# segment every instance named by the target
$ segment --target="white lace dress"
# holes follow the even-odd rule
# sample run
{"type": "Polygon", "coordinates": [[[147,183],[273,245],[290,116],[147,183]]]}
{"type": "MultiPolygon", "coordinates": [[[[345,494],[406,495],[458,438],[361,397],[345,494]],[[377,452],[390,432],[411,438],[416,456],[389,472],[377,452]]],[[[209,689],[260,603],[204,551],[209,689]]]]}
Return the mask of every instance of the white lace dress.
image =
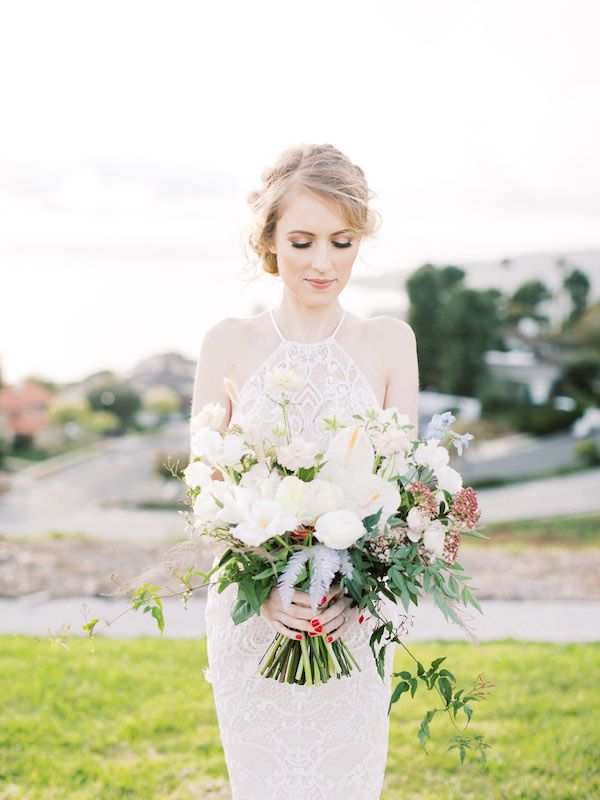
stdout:
{"type": "MultiPolygon", "coordinates": [[[[232,585],[220,594],[212,586],[207,590],[206,627],[209,668],[206,676],[212,684],[218,720],[233,800],[376,800],[380,799],[388,748],[389,718],[387,712],[391,689],[391,671],[395,644],[387,647],[385,681],[379,677],[368,641],[376,621],[348,622],[343,637],[361,668],[344,677],[314,686],[286,684],[259,675],[259,661],[277,633],[265,618],[255,616],[236,626],[229,615],[238,590],[232,585]]],[[[280,411],[262,390],[263,375],[274,367],[304,369],[307,385],[288,410],[292,432],[324,444],[329,436],[317,423],[332,405],[354,414],[368,407],[380,407],[367,378],[335,337],[345,317],[344,312],[332,336],[312,344],[284,339],[271,311],[271,317],[282,342],[241,388],[232,418],[242,414],[268,422],[280,420],[280,411]]]]}

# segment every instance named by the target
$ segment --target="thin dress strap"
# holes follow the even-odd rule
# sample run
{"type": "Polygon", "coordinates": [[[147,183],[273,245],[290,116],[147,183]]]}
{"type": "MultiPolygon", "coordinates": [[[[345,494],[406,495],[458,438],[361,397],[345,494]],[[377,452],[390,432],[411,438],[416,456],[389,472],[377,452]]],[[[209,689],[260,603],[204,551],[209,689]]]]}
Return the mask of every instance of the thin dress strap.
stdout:
{"type": "MultiPolygon", "coordinates": [[[[294,341],[292,340],[288,340],[284,337],[282,332],[277,323],[274,316],[273,307],[269,311],[271,319],[276,330],[282,341],[294,341]]],[[[320,341],[326,341],[335,337],[345,317],[346,309],[342,309],[342,314],[332,334],[324,340],[320,341]]],[[[306,344],[318,343],[319,339],[317,342],[307,342],[306,344]]]]}

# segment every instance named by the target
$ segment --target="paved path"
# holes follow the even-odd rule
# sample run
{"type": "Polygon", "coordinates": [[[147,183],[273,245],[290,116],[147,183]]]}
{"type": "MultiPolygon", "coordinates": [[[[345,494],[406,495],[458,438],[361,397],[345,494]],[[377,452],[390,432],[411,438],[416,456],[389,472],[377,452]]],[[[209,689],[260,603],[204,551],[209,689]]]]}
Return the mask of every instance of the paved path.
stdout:
{"type": "MultiPolygon", "coordinates": [[[[483,615],[470,606],[468,623],[480,641],[511,638],[559,643],[600,641],[600,602],[592,601],[581,602],[511,601],[480,601],[483,615]]],[[[49,601],[42,598],[29,597],[17,600],[0,600],[0,633],[17,633],[42,636],[58,632],[64,624],[71,624],[70,634],[84,634],[81,627],[88,619],[99,617],[98,628],[127,609],[126,614],[100,635],[119,637],[159,636],[155,621],[146,614],[129,610],[127,602],[95,597],[69,598],[49,601]]],[[[199,595],[192,598],[186,610],[179,599],[163,601],[165,612],[165,638],[196,638],[204,635],[204,597],[199,595]]],[[[406,641],[437,639],[468,641],[464,631],[452,623],[448,623],[432,601],[426,599],[416,608],[411,608],[414,624],[406,637],[406,641]]]]}

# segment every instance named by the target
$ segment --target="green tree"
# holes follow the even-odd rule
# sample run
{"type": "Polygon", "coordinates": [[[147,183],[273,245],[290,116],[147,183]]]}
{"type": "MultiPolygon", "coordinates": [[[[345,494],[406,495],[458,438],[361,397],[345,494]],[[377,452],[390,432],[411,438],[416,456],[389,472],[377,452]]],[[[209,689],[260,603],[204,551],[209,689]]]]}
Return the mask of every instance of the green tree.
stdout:
{"type": "Polygon", "coordinates": [[[458,286],[452,293],[444,305],[442,313],[441,341],[443,350],[440,362],[441,379],[440,389],[445,392],[470,396],[478,396],[483,389],[487,371],[485,356],[486,350],[504,347],[500,326],[499,309],[501,295],[498,290],[479,291],[474,289],[458,286]]]}
{"type": "Polygon", "coordinates": [[[443,355],[442,316],[442,309],[454,287],[461,284],[465,274],[462,269],[450,265],[440,269],[431,264],[424,264],[407,279],[406,288],[409,300],[408,322],[415,333],[418,349],[420,384],[423,389],[439,388],[441,379],[441,360],[443,355]]]}
{"type": "Polygon", "coordinates": [[[566,327],[574,325],[582,316],[587,306],[590,288],[590,281],[586,274],[576,268],[564,279],[563,284],[564,289],[569,293],[572,305],[572,309],[570,314],[565,323],[566,327]]]}
{"type": "Polygon", "coordinates": [[[132,423],[137,412],[141,406],[141,399],[138,393],[125,383],[111,382],[89,391],[87,399],[91,408],[96,411],[106,411],[118,417],[121,432],[125,432],[132,423]]]}
{"type": "Polygon", "coordinates": [[[506,314],[507,314],[506,321],[514,323],[525,317],[533,318],[539,322],[548,322],[547,316],[540,314],[537,307],[544,301],[552,298],[552,293],[542,281],[536,280],[532,280],[524,283],[513,293],[508,302],[506,314]]]}

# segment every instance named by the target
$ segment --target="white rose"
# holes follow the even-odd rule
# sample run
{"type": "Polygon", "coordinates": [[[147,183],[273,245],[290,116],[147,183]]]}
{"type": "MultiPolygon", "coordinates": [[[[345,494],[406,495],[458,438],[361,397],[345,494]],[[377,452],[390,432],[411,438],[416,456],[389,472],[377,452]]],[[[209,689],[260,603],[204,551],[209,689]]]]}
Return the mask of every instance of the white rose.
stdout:
{"type": "Polygon", "coordinates": [[[335,483],[317,478],[307,484],[306,509],[307,515],[312,521],[323,514],[330,511],[337,510],[343,507],[345,502],[345,493],[343,489],[335,483]]]}
{"type": "Polygon", "coordinates": [[[309,468],[313,466],[315,462],[315,456],[321,451],[318,442],[306,442],[300,437],[296,437],[288,444],[279,447],[277,455],[277,461],[288,470],[295,471],[300,468],[309,468]]]}
{"type": "Polygon", "coordinates": [[[353,512],[346,509],[328,511],[316,520],[315,533],[320,542],[334,549],[343,549],[352,545],[365,534],[365,529],[360,518],[353,512]]]}
{"type": "Polygon", "coordinates": [[[269,396],[280,398],[282,393],[294,393],[300,391],[305,384],[305,376],[296,370],[288,370],[281,368],[277,368],[265,374],[264,379],[265,390],[269,396]]]}
{"type": "Polygon", "coordinates": [[[414,460],[416,464],[428,466],[437,472],[439,467],[448,465],[449,458],[449,454],[446,448],[438,445],[438,440],[428,440],[426,444],[423,443],[418,445],[413,455],[414,460]]]}
{"type": "Polygon", "coordinates": [[[445,537],[446,529],[442,522],[438,520],[433,520],[427,527],[423,535],[423,544],[426,550],[430,552],[433,556],[440,557],[442,556],[444,549],[445,537]]]}
{"type": "Polygon", "coordinates": [[[190,424],[192,434],[201,428],[207,427],[213,430],[219,430],[224,424],[226,413],[226,409],[218,402],[216,403],[208,403],[203,406],[200,412],[191,417],[190,424]]]}
{"type": "Polygon", "coordinates": [[[451,495],[455,495],[462,487],[462,477],[459,472],[448,466],[441,466],[436,469],[438,489],[448,491],[451,495]]]}
{"type": "Polygon", "coordinates": [[[390,456],[395,453],[400,453],[404,454],[410,450],[412,444],[410,438],[404,430],[391,428],[380,433],[374,440],[374,444],[377,454],[383,456],[390,456]]]}
{"type": "Polygon", "coordinates": [[[212,481],[212,475],[213,469],[201,461],[191,461],[183,471],[184,480],[190,488],[197,488],[205,485],[212,481]]]}
{"type": "Polygon", "coordinates": [[[411,541],[416,542],[420,540],[425,530],[431,521],[429,516],[421,509],[415,506],[408,511],[407,520],[408,527],[407,534],[411,541]]]}

